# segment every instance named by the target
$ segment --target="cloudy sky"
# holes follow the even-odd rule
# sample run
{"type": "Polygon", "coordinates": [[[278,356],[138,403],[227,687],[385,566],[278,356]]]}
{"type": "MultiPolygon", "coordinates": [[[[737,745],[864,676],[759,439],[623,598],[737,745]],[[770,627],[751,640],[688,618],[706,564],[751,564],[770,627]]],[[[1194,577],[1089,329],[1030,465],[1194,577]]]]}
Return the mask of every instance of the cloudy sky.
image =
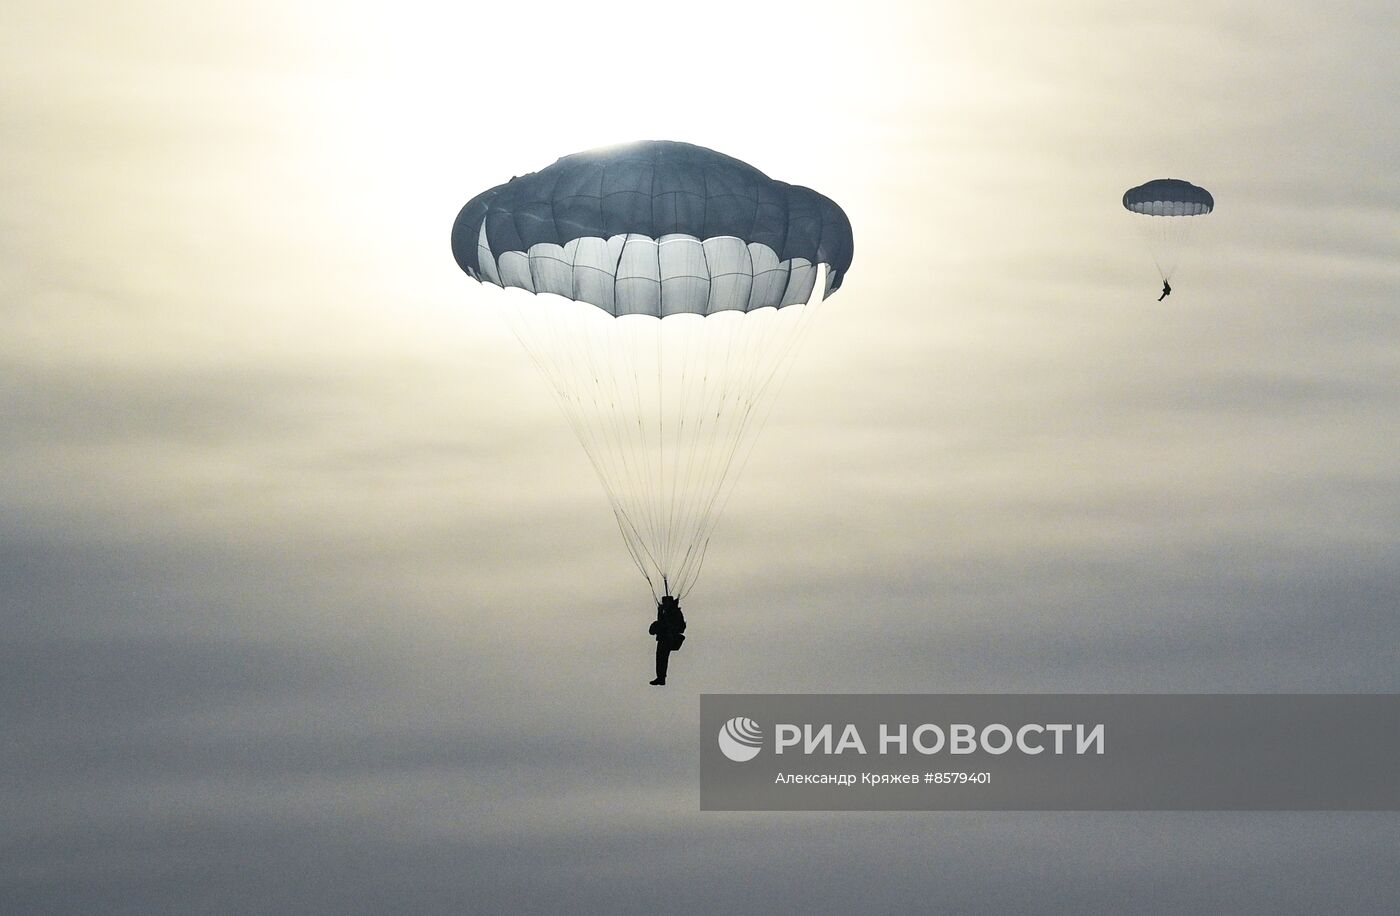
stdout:
{"type": "Polygon", "coordinates": [[[0,51],[0,909],[14,913],[774,912],[931,910],[1378,911],[1400,907],[1400,821],[1392,814],[729,814],[698,811],[698,692],[1395,692],[1400,683],[1400,147],[1400,16],[1383,3],[823,3],[391,4],[10,2],[0,51]],[[581,148],[650,137],[682,139],[722,150],[840,201],[854,224],[857,256],[843,289],[823,310],[724,519],[687,608],[691,636],[665,691],[648,688],[650,595],[627,558],[593,473],[523,353],[447,249],[454,213],[474,193],[581,148]],[[1157,273],[1118,196],[1155,176],[1184,176],[1213,190],[1218,204],[1159,307],[1157,273]]]}

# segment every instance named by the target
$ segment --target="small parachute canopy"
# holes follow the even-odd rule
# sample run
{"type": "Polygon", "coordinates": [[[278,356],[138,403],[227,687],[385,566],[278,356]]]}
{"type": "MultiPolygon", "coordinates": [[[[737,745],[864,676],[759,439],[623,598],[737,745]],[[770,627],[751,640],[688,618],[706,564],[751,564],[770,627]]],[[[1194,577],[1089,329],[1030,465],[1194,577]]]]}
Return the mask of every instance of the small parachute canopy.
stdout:
{"type": "Polygon", "coordinates": [[[1123,206],[1131,212],[1151,216],[1197,216],[1212,213],[1215,201],[1209,191],[1181,179],[1156,179],[1126,191],[1123,197],[1123,206]]]}

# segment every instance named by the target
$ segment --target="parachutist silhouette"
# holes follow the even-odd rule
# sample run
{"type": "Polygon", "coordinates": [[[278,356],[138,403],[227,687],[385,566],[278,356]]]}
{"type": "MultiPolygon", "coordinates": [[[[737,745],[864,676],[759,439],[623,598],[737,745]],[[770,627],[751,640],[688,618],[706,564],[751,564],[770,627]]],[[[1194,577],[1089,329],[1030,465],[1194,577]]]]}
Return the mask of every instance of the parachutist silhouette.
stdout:
{"type": "Polygon", "coordinates": [[[677,599],[666,594],[657,605],[657,619],[650,625],[649,633],[656,637],[656,678],[649,683],[656,686],[665,686],[670,653],[680,648],[685,638],[686,623],[677,599]]]}
{"type": "Polygon", "coordinates": [[[1214,196],[1207,190],[1182,179],[1162,178],[1149,181],[1123,193],[1122,204],[1126,210],[1144,219],[1136,221],[1146,237],[1159,273],[1164,280],[1159,303],[1172,293],[1168,278],[1177,264],[1182,245],[1201,217],[1211,214],[1215,208],[1214,196]]]}

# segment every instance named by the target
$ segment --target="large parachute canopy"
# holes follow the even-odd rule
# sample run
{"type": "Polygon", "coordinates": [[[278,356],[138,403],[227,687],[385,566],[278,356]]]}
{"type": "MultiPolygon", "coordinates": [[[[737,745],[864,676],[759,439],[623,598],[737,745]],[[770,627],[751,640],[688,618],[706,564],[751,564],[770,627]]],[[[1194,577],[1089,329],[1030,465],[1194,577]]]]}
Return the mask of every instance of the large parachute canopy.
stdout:
{"type": "Polygon", "coordinates": [[[1174,272],[1183,250],[1190,242],[1195,220],[1180,218],[1205,216],[1214,210],[1214,199],[1210,192],[1185,180],[1164,177],[1127,190],[1122,197],[1123,206],[1131,212],[1149,218],[1138,223],[1163,280],[1168,280],[1174,272]]]}
{"type": "Polygon", "coordinates": [[[649,141],[574,154],[478,194],[461,209],[452,230],[453,257],[469,277],[508,289],[498,298],[504,315],[548,382],[602,482],[628,550],[656,595],[683,596],[695,582],[715,523],[819,301],[812,297],[822,272],[823,299],[840,287],[852,260],[853,242],[849,220],[836,203],[811,189],[776,181],[743,161],[681,141],[649,141]]]}

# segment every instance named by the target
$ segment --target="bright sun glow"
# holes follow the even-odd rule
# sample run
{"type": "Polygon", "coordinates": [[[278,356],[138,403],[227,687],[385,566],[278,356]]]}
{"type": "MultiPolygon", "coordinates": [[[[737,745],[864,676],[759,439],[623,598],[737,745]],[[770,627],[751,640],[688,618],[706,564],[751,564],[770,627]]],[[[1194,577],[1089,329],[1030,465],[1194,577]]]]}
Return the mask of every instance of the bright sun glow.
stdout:
{"type": "Polygon", "coordinates": [[[451,212],[480,190],[579,150],[645,139],[681,139],[725,152],[793,183],[830,185],[832,175],[856,173],[854,158],[885,108],[915,89],[925,97],[940,83],[931,69],[940,56],[924,34],[919,54],[877,54],[915,40],[872,11],[821,5],[634,3],[540,5],[538,17],[549,26],[522,31],[518,6],[467,4],[454,13],[436,7],[431,31],[400,10],[350,19],[337,12],[330,54],[349,84],[327,111],[338,159],[358,156],[369,174],[394,175],[396,199],[370,202],[376,219],[391,221],[398,236],[440,245],[445,205],[451,212]]]}

